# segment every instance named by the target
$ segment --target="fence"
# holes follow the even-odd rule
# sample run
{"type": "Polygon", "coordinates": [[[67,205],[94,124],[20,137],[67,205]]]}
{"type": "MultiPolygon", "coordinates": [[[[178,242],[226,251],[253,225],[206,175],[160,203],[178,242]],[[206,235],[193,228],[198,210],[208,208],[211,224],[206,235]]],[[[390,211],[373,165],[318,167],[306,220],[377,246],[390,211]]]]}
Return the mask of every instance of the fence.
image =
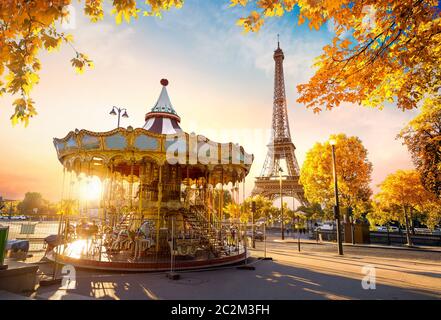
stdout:
{"type": "Polygon", "coordinates": [[[30,221],[32,220],[20,221],[5,221],[0,221],[0,225],[7,226],[9,227],[9,231],[8,240],[15,240],[13,239],[22,240],[29,240],[30,248],[30,252],[36,252],[44,250],[44,239],[48,236],[53,234],[57,234],[58,228],[58,221],[53,220],[51,221],[45,220],[37,221],[39,220],[30,221]]]}
{"type": "MultiPolygon", "coordinates": [[[[407,238],[406,233],[392,232],[369,232],[369,239],[371,244],[398,245],[403,245],[407,243],[407,238]]],[[[441,235],[411,235],[411,240],[414,245],[431,246],[441,246],[441,235]]],[[[324,241],[336,241],[336,230],[319,230],[321,231],[316,231],[311,234],[311,238],[316,239],[320,239],[324,241]]],[[[344,230],[342,230],[342,237],[344,240],[344,230]]]]}
{"type": "MultiPolygon", "coordinates": [[[[390,232],[389,234],[386,232],[370,232],[370,242],[373,244],[399,245],[407,244],[407,237],[405,233],[398,233],[394,232],[394,233],[390,232]]],[[[441,246],[441,235],[421,235],[415,234],[417,235],[411,235],[411,240],[414,245],[431,246],[441,246]]]]}

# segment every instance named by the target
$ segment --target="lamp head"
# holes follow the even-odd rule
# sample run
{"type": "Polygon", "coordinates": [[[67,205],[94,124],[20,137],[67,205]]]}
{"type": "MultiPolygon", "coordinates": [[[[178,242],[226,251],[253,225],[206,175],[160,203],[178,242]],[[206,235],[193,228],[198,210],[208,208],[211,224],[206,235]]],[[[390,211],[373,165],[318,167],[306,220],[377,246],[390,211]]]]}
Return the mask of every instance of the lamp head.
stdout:
{"type": "Polygon", "coordinates": [[[335,146],[337,143],[336,139],[333,138],[329,140],[330,145],[335,146]]]}
{"type": "Polygon", "coordinates": [[[113,107],[110,113],[110,115],[116,115],[115,108],[116,107],[113,107]]]}
{"type": "Polygon", "coordinates": [[[124,118],[128,118],[129,117],[127,113],[127,111],[125,111],[122,116],[124,118]]]}
{"type": "Polygon", "coordinates": [[[280,167],[279,166],[278,173],[280,180],[282,177],[283,169],[280,167]]]}

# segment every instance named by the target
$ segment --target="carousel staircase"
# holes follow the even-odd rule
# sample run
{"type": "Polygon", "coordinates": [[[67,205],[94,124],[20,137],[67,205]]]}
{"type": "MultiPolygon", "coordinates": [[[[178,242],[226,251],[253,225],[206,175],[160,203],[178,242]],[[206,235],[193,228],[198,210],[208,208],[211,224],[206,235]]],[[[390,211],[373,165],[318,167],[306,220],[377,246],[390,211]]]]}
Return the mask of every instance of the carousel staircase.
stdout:
{"type": "Polygon", "coordinates": [[[205,216],[206,211],[206,207],[202,205],[194,205],[187,208],[189,209],[184,209],[182,213],[184,220],[189,223],[193,231],[199,236],[206,241],[207,245],[215,256],[224,255],[228,254],[228,250],[226,250],[223,240],[219,236],[220,231],[211,224],[205,216]]]}
{"type": "Polygon", "coordinates": [[[134,217],[133,213],[131,212],[124,214],[119,220],[116,226],[116,229],[119,230],[129,230],[134,217]]]}

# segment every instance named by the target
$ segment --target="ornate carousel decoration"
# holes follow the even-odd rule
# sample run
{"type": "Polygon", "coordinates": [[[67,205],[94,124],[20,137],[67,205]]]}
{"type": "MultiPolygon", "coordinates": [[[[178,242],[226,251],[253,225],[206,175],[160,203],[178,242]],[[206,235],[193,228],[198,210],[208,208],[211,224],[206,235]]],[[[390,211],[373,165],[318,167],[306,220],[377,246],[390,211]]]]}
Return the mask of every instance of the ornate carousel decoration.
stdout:
{"type": "Polygon", "coordinates": [[[62,220],[57,245],[52,253],[59,262],[90,268],[152,270],[167,269],[172,258],[176,269],[195,268],[210,265],[220,265],[245,260],[246,254],[239,224],[224,219],[223,210],[224,186],[229,185],[237,192],[239,183],[243,183],[250,170],[253,160],[253,155],[246,153],[241,146],[231,143],[217,143],[203,136],[184,132],[179,125],[181,120],[171,103],[167,90],[168,81],[163,78],[161,93],[155,105],[145,116],[145,125],[141,128],[118,128],[108,132],[96,132],[85,130],[70,131],[65,138],[53,140],[58,158],[64,169],[62,220]],[[100,195],[94,206],[86,196],[81,199],[81,188],[87,188],[95,184],[99,186],[94,191],[100,195]],[[91,218],[92,206],[95,213],[91,218]]]}

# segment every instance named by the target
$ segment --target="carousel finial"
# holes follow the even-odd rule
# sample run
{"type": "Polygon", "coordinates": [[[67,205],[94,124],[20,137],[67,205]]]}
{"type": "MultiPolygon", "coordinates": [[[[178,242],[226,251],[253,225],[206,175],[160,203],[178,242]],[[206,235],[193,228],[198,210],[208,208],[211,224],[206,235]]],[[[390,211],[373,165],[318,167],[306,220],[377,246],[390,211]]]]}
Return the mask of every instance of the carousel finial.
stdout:
{"type": "Polygon", "coordinates": [[[169,83],[170,82],[166,79],[161,79],[160,83],[162,84],[160,85],[167,86],[169,83]]]}

